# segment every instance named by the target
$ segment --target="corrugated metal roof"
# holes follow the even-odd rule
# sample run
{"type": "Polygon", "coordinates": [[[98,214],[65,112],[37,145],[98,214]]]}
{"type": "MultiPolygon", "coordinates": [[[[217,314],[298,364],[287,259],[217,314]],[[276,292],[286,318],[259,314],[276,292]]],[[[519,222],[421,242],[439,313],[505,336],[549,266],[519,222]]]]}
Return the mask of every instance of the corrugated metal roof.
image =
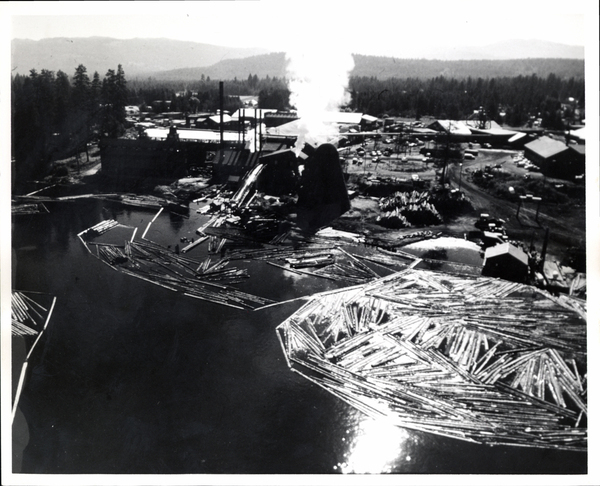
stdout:
{"type": "Polygon", "coordinates": [[[375,122],[379,119],[378,118],[367,114],[363,114],[362,117],[362,119],[368,122],[375,122]]]}
{"type": "Polygon", "coordinates": [[[527,266],[528,262],[528,256],[519,248],[509,243],[502,243],[486,249],[485,254],[485,260],[486,260],[507,254],[518,260],[527,266]]]}
{"type": "Polygon", "coordinates": [[[544,158],[550,158],[569,149],[564,142],[558,141],[546,136],[543,136],[525,145],[525,148],[544,158]]]}
{"type": "Polygon", "coordinates": [[[469,135],[472,133],[471,130],[464,122],[455,120],[437,120],[431,124],[426,128],[432,128],[439,127],[443,129],[443,130],[452,134],[461,135],[469,135]]]}

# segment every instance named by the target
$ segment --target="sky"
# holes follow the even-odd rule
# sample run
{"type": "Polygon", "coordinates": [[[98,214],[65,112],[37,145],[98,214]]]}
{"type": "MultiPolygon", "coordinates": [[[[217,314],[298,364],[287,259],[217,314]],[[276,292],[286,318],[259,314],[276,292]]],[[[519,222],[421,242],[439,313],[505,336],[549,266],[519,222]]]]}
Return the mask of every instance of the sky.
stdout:
{"type": "Polygon", "coordinates": [[[591,30],[585,21],[591,2],[587,0],[572,0],[568,2],[529,0],[478,1],[470,0],[428,0],[424,2],[375,0],[357,2],[322,0],[287,1],[257,0],[251,1],[151,2],[7,2],[11,15],[11,38],[40,39],[50,37],[75,37],[102,36],[118,38],[159,37],[238,47],[262,47],[273,51],[294,50],[307,45],[342,45],[354,53],[403,57],[418,52],[420,47],[440,43],[456,46],[481,46],[509,39],[540,39],[571,45],[586,45],[591,30]]]}

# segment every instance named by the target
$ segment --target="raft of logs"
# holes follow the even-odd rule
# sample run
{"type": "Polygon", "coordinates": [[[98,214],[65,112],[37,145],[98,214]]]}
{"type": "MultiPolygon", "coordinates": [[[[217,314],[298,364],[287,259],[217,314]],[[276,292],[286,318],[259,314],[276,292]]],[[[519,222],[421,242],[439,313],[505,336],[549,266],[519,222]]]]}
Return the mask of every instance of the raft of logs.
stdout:
{"type": "Polygon", "coordinates": [[[542,291],[525,285],[490,278],[457,276],[421,270],[407,269],[365,284],[316,296],[276,328],[290,368],[368,415],[388,417],[398,426],[477,443],[574,450],[585,450],[587,446],[586,322],[581,316],[542,291]]]}

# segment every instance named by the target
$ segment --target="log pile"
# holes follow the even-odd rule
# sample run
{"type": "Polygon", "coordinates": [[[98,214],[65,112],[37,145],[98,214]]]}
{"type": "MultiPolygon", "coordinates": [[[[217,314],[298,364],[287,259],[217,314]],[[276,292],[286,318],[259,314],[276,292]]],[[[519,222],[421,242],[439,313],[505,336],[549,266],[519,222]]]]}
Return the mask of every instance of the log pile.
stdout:
{"type": "Polygon", "coordinates": [[[405,227],[438,224],[442,222],[441,216],[431,201],[431,194],[427,191],[423,192],[413,191],[411,192],[397,192],[388,197],[381,198],[379,202],[380,210],[384,213],[377,220],[379,224],[388,227],[401,228],[405,227]]]}
{"type": "Polygon", "coordinates": [[[482,277],[465,277],[420,270],[408,269],[354,288],[316,296],[276,328],[289,367],[368,415],[388,417],[399,426],[478,443],[575,450],[585,450],[587,446],[586,370],[585,365],[586,335],[585,320],[540,290],[520,284],[482,277]]]}

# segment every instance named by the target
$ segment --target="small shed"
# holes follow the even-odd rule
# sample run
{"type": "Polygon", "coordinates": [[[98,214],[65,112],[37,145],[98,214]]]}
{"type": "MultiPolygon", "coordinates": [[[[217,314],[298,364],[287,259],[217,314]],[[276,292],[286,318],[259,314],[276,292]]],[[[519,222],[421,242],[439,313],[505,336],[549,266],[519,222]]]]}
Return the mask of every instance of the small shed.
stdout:
{"type": "Polygon", "coordinates": [[[517,282],[525,282],[528,274],[528,258],[527,254],[517,247],[509,243],[503,243],[486,249],[482,271],[482,275],[487,276],[506,279],[517,282]]]}

